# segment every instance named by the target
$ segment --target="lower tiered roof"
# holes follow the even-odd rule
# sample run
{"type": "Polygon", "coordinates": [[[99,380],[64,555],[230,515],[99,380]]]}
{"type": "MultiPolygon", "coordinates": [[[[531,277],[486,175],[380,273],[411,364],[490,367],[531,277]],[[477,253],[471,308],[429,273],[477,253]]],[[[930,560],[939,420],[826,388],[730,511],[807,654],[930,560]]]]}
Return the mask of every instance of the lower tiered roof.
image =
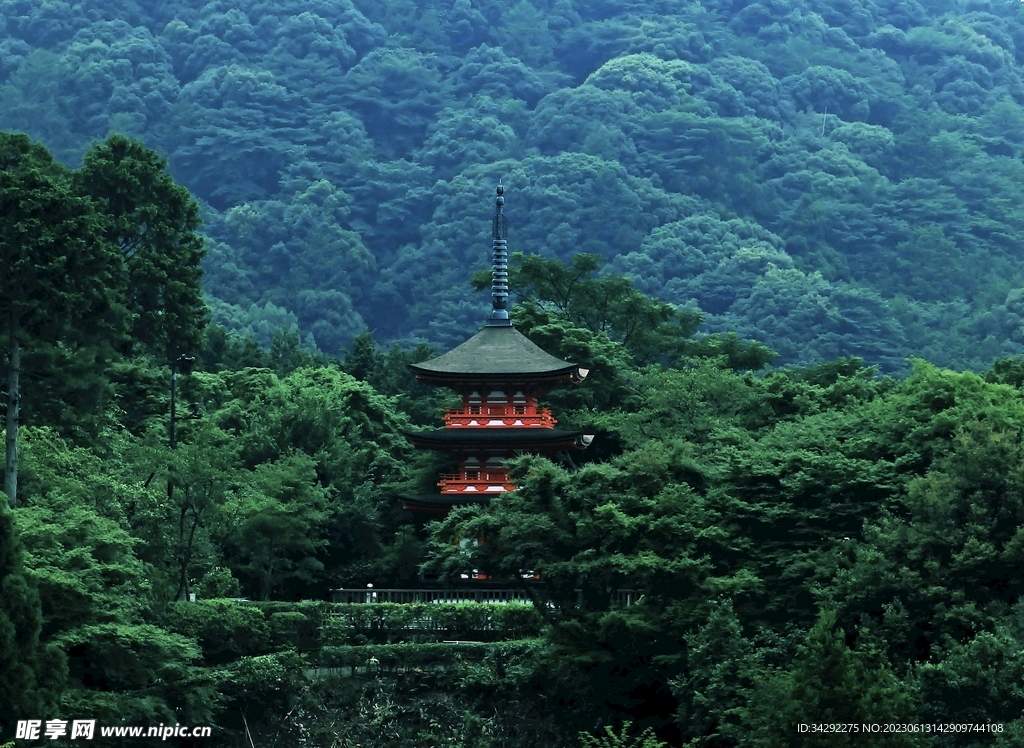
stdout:
{"type": "Polygon", "coordinates": [[[412,511],[446,514],[452,507],[466,505],[487,503],[496,494],[483,494],[479,495],[467,494],[428,494],[424,495],[404,495],[399,497],[403,502],[403,508],[412,511]]]}
{"type": "Polygon", "coordinates": [[[482,449],[506,447],[514,451],[533,448],[545,450],[583,447],[588,441],[582,432],[547,428],[499,427],[470,427],[456,428],[447,428],[415,433],[406,432],[405,436],[418,448],[449,450],[460,448],[477,448],[482,449]]]}

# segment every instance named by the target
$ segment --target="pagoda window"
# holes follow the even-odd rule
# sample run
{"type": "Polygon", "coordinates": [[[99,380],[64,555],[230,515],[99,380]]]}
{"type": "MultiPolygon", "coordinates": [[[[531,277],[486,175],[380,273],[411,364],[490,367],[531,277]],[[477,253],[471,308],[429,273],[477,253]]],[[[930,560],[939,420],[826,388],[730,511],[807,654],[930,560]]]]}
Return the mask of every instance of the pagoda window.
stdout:
{"type": "Polygon", "coordinates": [[[466,479],[471,480],[479,479],[481,470],[480,460],[475,457],[468,457],[463,464],[463,468],[466,479]]]}
{"type": "Polygon", "coordinates": [[[505,392],[500,390],[495,390],[488,393],[487,400],[488,404],[494,403],[497,404],[504,404],[509,401],[505,392]]]}

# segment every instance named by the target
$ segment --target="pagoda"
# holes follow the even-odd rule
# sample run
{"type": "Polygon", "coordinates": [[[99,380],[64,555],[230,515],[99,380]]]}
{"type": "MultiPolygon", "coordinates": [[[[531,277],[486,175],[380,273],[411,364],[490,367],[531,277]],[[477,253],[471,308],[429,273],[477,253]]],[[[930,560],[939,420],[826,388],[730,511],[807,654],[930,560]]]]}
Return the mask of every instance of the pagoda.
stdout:
{"type": "Polygon", "coordinates": [[[493,225],[492,310],[482,330],[444,355],[409,367],[419,381],[456,390],[462,398],[462,406],[448,410],[444,416],[444,428],[406,435],[415,447],[448,453],[459,467],[457,473],[440,475],[439,494],[404,497],[404,508],[410,511],[444,515],[454,506],[486,502],[501,492],[515,490],[504,462],[515,454],[530,453],[552,457],[560,451],[585,448],[594,437],[579,432],[560,430],[550,410],[539,406],[537,400],[556,386],[581,383],[589,371],[550,355],[514,328],[509,313],[507,234],[502,185],[499,180],[493,225]]]}

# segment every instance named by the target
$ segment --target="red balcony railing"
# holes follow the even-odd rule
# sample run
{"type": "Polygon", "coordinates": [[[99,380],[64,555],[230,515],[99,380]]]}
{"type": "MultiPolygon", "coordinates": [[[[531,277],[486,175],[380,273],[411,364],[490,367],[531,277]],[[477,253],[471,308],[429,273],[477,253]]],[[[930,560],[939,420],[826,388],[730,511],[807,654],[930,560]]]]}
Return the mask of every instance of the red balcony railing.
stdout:
{"type": "Polygon", "coordinates": [[[438,483],[442,493],[466,493],[495,494],[504,491],[515,490],[515,485],[510,482],[506,473],[493,472],[489,473],[483,472],[479,477],[471,478],[461,474],[442,474],[438,483]]]}
{"type": "Polygon", "coordinates": [[[549,409],[545,408],[532,414],[509,412],[488,414],[485,408],[483,413],[476,414],[468,413],[460,407],[446,410],[444,420],[446,427],[454,428],[467,427],[500,427],[553,428],[557,422],[549,409]]]}

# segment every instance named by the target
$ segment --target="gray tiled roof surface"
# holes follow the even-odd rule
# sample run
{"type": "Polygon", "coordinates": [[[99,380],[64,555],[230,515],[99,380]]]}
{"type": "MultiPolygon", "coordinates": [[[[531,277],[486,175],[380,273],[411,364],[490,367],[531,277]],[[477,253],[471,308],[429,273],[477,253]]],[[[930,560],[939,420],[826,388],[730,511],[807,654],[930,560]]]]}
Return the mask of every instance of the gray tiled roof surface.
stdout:
{"type": "Polygon", "coordinates": [[[509,374],[551,374],[571,371],[577,365],[559,359],[545,352],[513,327],[486,327],[465,342],[443,355],[421,363],[410,365],[413,371],[428,374],[481,374],[486,375],[509,374]]]}

